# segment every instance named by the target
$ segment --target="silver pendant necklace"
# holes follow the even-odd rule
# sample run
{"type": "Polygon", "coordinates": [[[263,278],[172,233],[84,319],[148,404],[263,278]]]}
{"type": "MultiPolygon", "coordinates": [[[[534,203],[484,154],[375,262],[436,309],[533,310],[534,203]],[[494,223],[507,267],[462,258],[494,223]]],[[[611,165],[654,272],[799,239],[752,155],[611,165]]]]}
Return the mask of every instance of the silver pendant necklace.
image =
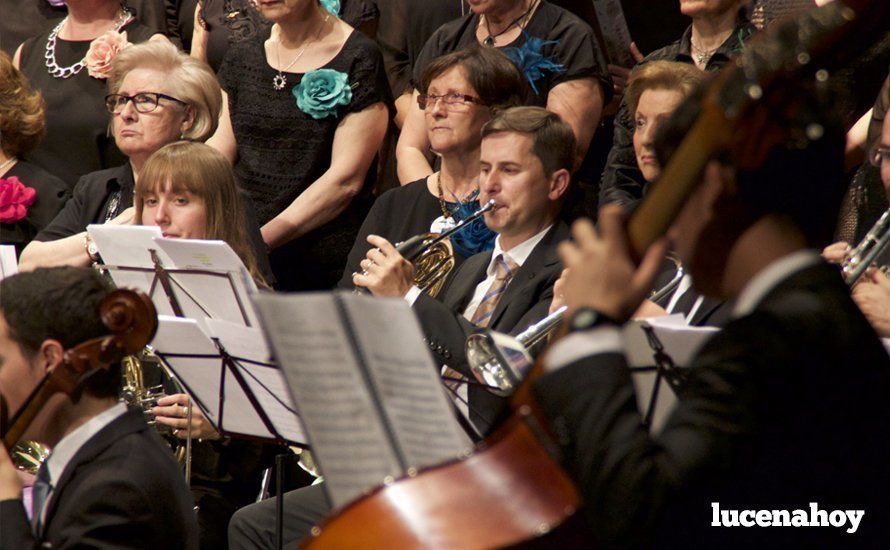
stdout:
{"type": "MultiPolygon", "coordinates": [[[[69,18],[66,16],[51,32],[48,38],[45,50],[45,64],[50,75],[56,78],[66,79],[79,73],[85,66],[86,55],[79,62],[67,67],[62,67],[57,64],[56,57],[56,50],[57,38],[60,30],[69,18]]],[[[122,9],[115,22],[114,31],[117,32],[132,19],[132,14],[126,9],[122,9]]]]}
{"type": "MultiPolygon", "coordinates": [[[[284,73],[294,65],[304,54],[308,46],[317,41],[320,36],[322,30],[326,24],[330,16],[329,12],[325,17],[316,35],[312,41],[308,43],[299,51],[295,57],[286,67],[277,69],[277,75],[273,77],[273,88],[276,90],[283,90],[287,84],[287,78],[284,73]]],[[[280,38],[276,45],[276,65],[281,68],[280,53],[280,38]]]]}

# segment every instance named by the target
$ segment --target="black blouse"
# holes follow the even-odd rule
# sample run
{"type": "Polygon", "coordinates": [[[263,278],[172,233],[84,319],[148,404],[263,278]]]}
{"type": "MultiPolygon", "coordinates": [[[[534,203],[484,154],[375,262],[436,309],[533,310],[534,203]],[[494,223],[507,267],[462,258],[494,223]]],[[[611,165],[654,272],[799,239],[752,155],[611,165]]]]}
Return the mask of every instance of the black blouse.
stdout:
{"type": "MultiPolygon", "coordinates": [[[[104,98],[107,93],[107,80],[90,77],[86,68],[68,79],[56,78],[49,74],[45,62],[45,51],[51,29],[24,42],[21,59],[21,69],[33,87],[41,92],[46,103],[46,137],[36,149],[27,155],[26,159],[40,166],[63,180],[72,189],[80,176],[99,170],[119,165],[127,160],[119,150],[108,130],[110,117],[105,107],[104,98]]],[[[63,67],[74,65],[86,55],[91,41],[70,41],[56,39],[56,62],[63,67]]],[[[145,41],[157,32],[153,29],[134,21],[123,27],[129,42],[136,43],[145,41]]]]}
{"type": "MultiPolygon", "coordinates": [[[[509,48],[520,48],[526,44],[526,35],[549,42],[543,46],[541,53],[563,66],[564,71],[544,71],[542,76],[532,83],[539,93],[532,96],[532,104],[545,106],[550,90],[562,82],[590,77],[600,80],[606,102],[611,98],[611,86],[607,75],[605,58],[595,41],[592,29],[577,16],[544,0],[539,5],[520,36],[510,44],[498,47],[503,50],[509,48]]],[[[436,58],[478,42],[476,38],[476,30],[480,21],[479,15],[469,13],[462,18],[443,25],[430,37],[413,67],[413,81],[416,88],[427,65],[436,58]]]]}
{"type": "MultiPolygon", "coordinates": [[[[85,231],[89,224],[100,224],[115,217],[129,207],[133,206],[135,183],[131,165],[128,163],[117,167],[91,173],[81,178],[76,185],[72,196],[51,223],[32,239],[41,242],[55,241],[85,231]],[[114,195],[119,195],[119,200],[111,200],[114,195]]],[[[246,194],[242,194],[246,229],[248,239],[256,257],[258,269],[268,283],[275,282],[256,216],[256,209],[246,194]]]]}
{"type": "MultiPolygon", "coordinates": [[[[359,264],[365,257],[371,246],[367,241],[367,237],[372,234],[384,237],[393,244],[404,241],[417,234],[429,232],[433,221],[442,215],[441,205],[438,199],[429,192],[426,177],[403,186],[389,190],[381,195],[375,202],[361,226],[352,248],[349,252],[343,275],[338,284],[339,289],[353,289],[352,274],[361,270],[359,264]]],[[[446,207],[450,212],[457,205],[446,201],[446,207]]],[[[455,254],[456,266],[464,259],[459,255],[455,254]]]]}
{"type": "Polygon", "coordinates": [[[13,223],[0,223],[0,244],[15,246],[17,255],[20,255],[24,247],[45,227],[55,218],[69,197],[69,191],[64,182],[37,166],[33,164],[20,160],[0,178],[7,179],[16,176],[23,185],[35,189],[36,193],[36,201],[28,208],[25,218],[13,223]]]}
{"type": "MultiPolygon", "coordinates": [[[[361,111],[381,101],[389,107],[392,103],[380,52],[375,43],[357,31],[353,31],[338,54],[321,68],[346,73],[352,96],[347,104],[336,107],[330,116],[316,119],[299,109],[292,91],[305,78],[305,74],[287,73],[286,89],[276,91],[272,81],[278,73],[266,62],[264,43],[271,33],[267,28],[257,39],[232,45],[218,75],[227,94],[238,154],[235,171],[241,185],[248,193],[257,207],[260,223],[265,224],[284,210],[304,191],[328,170],[331,164],[334,135],[340,123],[348,114],[361,111]]],[[[340,278],[348,251],[370,205],[370,195],[376,171],[373,166],[367,173],[362,191],[337,218],[297,240],[282,246],[273,253],[273,266],[280,288],[291,290],[332,288],[340,278]]]]}

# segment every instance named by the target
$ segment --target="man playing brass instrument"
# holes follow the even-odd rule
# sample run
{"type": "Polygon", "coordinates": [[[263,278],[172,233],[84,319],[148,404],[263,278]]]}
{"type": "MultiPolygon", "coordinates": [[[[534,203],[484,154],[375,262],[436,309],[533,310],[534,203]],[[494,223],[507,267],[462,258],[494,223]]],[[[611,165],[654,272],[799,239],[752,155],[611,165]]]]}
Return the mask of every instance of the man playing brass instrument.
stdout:
{"type": "MultiPolygon", "coordinates": [[[[378,248],[371,250],[361,264],[366,273],[355,276],[355,285],[368,288],[376,296],[403,297],[412,304],[425,332],[429,346],[441,365],[446,365],[461,375],[473,379],[463,350],[467,337],[481,327],[516,334],[546,315],[553,293],[553,285],[562,268],[556,253],[557,244],[568,237],[568,228],[557,218],[570,180],[575,144],[571,128],[556,115],[537,107],[518,107],[502,112],[483,127],[481,151],[480,203],[496,200],[497,208],[485,214],[485,224],[498,234],[494,250],[471,257],[457,271],[438,299],[434,299],[412,286],[413,270],[389,242],[379,236],[369,236],[368,241],[378,248]]],[[[469,385],[467,399],[471,422],[481,434],[487,433],[496,421],[504,402],[477,385],[469,385]]]]}
{"type": "MultiPolygon", "coordinates": [[[[26,431],[25,438],[42,442],[53,450],[38,472],[33,491],[30,525],[22,501],[22,486],[12,462],[0,443],[0,549],[20,550],[35,547],[150,548],[197,548],[197,526],[189,491],[169,449],[145,423],[141,410],[129,410],[116,399],[120,386],[120,368],[113,367],[106,371],[100,370],[87,379],[74,399],[60,393],[50,398],[26,431]]],[[[61,364],[64,352],[80,343],[109,334],[99,317],[99,304],[110,290],[103,277],[92,269],[64,267],[38,270],[4,279],[0,285],[0,391],[10,414],[17,412],[40,381],[61,364]]]]}
{"type": "MultiPolygon", "coordinates": [[[[378,236],[369,236],[368,240],[374,247],[360,265],[367,273],[354,276],[355,285],[368,288],[376,296],[404,297],[412,303],[424,329],[430,348],[438,360],[472,379],[464,352],[466,337],[481,326],[516,333],[545,316],[553,294],[553,285],[563,267],[556,254],[557,243],[568,237],[568,227],[557,218],[568,185],[575,152],[575,140],[571,128],[556,115],[538,107],[518,107],[504,111],[484,126],[481,149],[480,204],[494,199],[499,207],[485,215],[486,225],[499,234],[493,251],[473,255],[462,264],[436,299],[420,293],[413,285],[413,268],[388,241],[378,236]]],[[[330,512],[322,486],[314,485],[285,494],[284,541],[289,546],[308,535],[311,528],[330,512]]],[[[240,509],[232,518],[229,528],[230,548],[272,547],[275,539],[275,502],[268,500],[240,509]]],[[[488,430],[505,403],[504,399],[493,396],[477,386],[469,386],[470,419],[481,433],[488,430]]],[[[465,389],[458,389],[466,401],[465,389]]]]}
{"type": "MultiPolygon", "coordinates": [[[[678,392],[679,402],[660,434],[652,434],[642,425],[618,329],[645,296],[668,244],[666,238],[650,247],[638,268],[630,259],[622,211],[613,207],[601,210],[599,227],[579,221],[573,229],[574,242],[564,244],[559,251],[569,271],[563,286],[572,333],[550,348],[544,362],[546,374],[533,385],[563,451],[566,466],[582,491],[586,519],[604,547],[659,547],[674,548],[844,546],[875,547],[885,545],[890,527],[890,470],[886,467],[890,448],[890,361],[870,326],[851,299],[837,268],[822,261],[817,252],[831,236],[843,192],[843,142],[840,130],[820,121],[826,133],[802,149],[776,147],[759,170],[743,171],[713,160],[706,168],[701,186],[688,199],[668,235],[702,293],[735,301],[732,320],[695,355],[678,392]]],[[[679,141],[691,124],[698,102],[691,102],[667,125],[659,156],[679,141]]]]}

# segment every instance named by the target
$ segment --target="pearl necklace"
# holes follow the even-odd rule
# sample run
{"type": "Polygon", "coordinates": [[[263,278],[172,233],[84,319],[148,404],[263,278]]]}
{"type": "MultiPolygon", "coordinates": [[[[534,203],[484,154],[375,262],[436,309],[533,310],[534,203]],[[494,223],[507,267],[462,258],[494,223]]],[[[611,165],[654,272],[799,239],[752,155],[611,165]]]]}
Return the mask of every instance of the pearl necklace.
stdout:
{"type": "MultiPolygon", "coordinates": [[[[57,64],[56,57],[56,48],[57,38],[60,30],[69,18],[66,16],[51,32],[48,38],[45,50],[45,64],[50,75],[56,78],[66,79],[79,73],[85,66],[86,56],[75,64],[67,67],[62,67],[57,64]]],[[[115,22],[114,31],[119,32],[121,28],[131,21],[133,16],[127,9],[122,8],[115,22]]]]}

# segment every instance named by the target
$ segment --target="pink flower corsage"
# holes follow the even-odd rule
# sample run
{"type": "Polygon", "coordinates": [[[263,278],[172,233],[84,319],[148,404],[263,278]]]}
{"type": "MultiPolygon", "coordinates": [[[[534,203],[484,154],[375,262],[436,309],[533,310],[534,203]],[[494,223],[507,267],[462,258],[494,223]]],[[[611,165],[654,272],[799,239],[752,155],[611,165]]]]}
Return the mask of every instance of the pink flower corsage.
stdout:
{"type": "Polygon", "coordinates": [[[0,222],[5,223],[13,223],[25,218],[29,206],[33,204],[36,198],[36,193],[35,189],[25,186],[15,175],[8,178],[0,178],[0,222]]]}
{"type": "Polygon", "coordinates": [[[84,61],[89,75],[94,78],[101,79],[106,79],[110,70],[112,62],[116,55],[123,49],[131,45],[127,39],[127,31],[118,32],[113,30],[109,30],[92,41],[84,61]]]}

